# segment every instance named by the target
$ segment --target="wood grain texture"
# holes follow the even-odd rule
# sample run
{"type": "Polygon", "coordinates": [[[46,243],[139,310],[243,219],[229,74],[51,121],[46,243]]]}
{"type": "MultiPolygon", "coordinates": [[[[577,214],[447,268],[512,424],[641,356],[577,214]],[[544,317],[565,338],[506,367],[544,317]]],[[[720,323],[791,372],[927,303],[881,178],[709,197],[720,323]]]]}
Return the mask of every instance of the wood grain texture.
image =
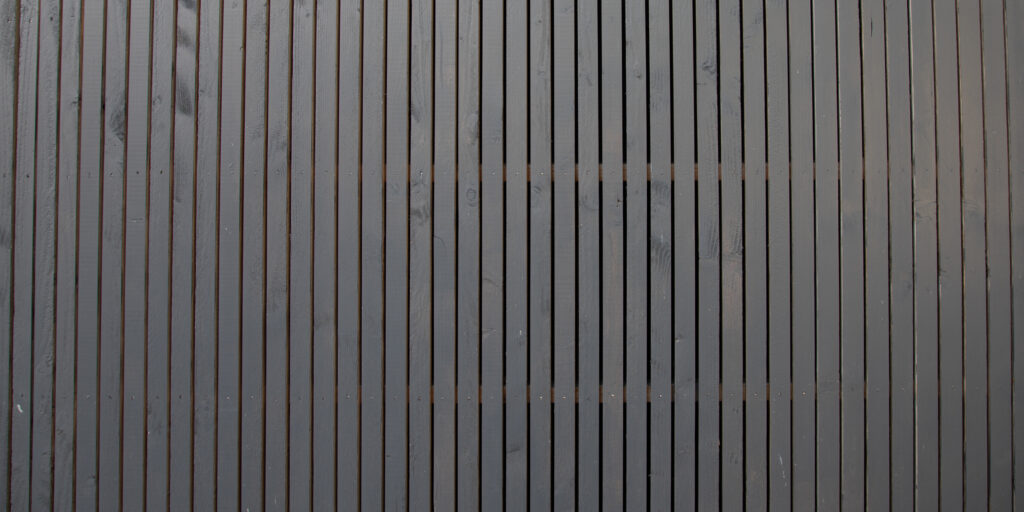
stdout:
{"type": "Polygon", "coordinates": [[[0,509],[121,510],[557,510],[1020,509],[1012,474],[1024,459],[1017,320],[1024,318],[1024,218],[1013,203],[1024,198],[1024,46],[1020,2],[737,0],[531,0],[246,1],[12,0],[0,3],[0,377],[0,509]]]}

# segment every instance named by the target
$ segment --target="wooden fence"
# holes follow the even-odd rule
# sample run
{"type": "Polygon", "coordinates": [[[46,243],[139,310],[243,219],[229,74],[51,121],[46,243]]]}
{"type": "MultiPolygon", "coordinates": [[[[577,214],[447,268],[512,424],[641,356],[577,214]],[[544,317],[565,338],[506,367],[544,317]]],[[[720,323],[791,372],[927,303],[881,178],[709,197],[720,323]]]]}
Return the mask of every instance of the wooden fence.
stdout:
{"type": "Polygon", "coordinates": [[[0,0],[0,510],[543,510],[1021,510],[1013,485],[1024,467],[1024,347],[1024,210],[1024,146],[1024,2],[1017,0],[362,0],[0,0]]]}

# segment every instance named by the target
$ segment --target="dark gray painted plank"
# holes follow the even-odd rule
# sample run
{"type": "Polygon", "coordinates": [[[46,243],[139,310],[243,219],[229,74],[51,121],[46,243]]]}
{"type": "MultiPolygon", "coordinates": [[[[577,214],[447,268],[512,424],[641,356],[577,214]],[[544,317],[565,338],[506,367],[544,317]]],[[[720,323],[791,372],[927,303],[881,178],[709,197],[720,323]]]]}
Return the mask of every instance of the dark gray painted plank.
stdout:
{"type": "Polygon", "coordinates": [[[889,165],[887,180],[889,187],[889,232],[888,241],[890,245],[889,288],[891,314],[890,337],[890,430],[891,498],[890,505],[893,510],[911,510],[914,505],[914,393],[913,257],[911,128],[909,32],[907,4],[900,2],[886,2],[886,30],[888,103],[889,165]]]}
{"type": "Polygon", "coordinates": [[[503,500],[504,479],[503,474],[503,366],[504,338],[504,229],[503,108],[504,104],[503,75],[503,30],[504,4],[500,1],[483,2],[481,40],[481,184],[480,307],[481,350],[480,369],[481,386],[480,467],[481,505],[499,507],[503,500]]]}
{"type": "Polygon", "coordinates": [[[810,1],[789,1],[790,160],[791,282],[791,322],[792,420],[793,508],[797,510],[811,510],[815,508],[816,449],[815,372],[816,365],[815,326],[815,277],[814,188],[813,75],[810,1]]]}
{"type": "Polygon", "coordinates": [[[746,398],[745,421],[745,507],[752,511],[765,511],[768,506],[767,472],[769,463],[767,457],[767,237],[766,157],[765,46],[764,3],[756,0],[744,0],[742,4],[743,81],[744,203],[744,225],[745,362],[746,398]]]}
{"type": "MultiPolygon", "coordinates": [[[[147,431],[145,451],[146,510],[167,510],[169,489],[170,357],[171,251],[171,221],[172,193],[171,169],[173,153],[174,78],[172,72],[174,56],[174,3],[164,2],[153,5],[151,34],[153,46],[150,65],[149,190],[147,219],[148,239],[147,251],[148,259],[147,327],[145,427],[147,431]]],[[[59,272],[63,265],[58,261],[59,272]]],[[[66,9],[72,4],[64,4],[66,9]]]]}
{"type": "MultiPolygon", "coordinates": [[[[1024,5],[1018,2],[1007,2],[1004,8],[1004,21],[1007,75],[1008,137],[1009,169],[1018,168],[1024,163],[1024,34],[1019,30],[1013,30],[1012,20],[1024,18],[1024,5]]],[[[1024,349],[1021,345],[1024,338],[1016,327],[1024,318],[1024,252],[1024,215],[1022,209],[1016,208],[1010,211],[1011,254],[1012,317],[1014,328],[1011,351],[1024,349]]],[[[1024,403],[1021,399],[1024,395],[1018,387],[1024,380],[1024,366],[1018,358],[1013,363],[1013,452],[1014,470],[1019,474],[1024,468],[1024,421],[1019,420],[1024,413],[1024,403]]],[[[1017,172],[1010,174],[1010,201],[1019,204],[1024,198],[1024,174],[1017,172]]],[[[1014,496],[1014,510],[1024,510],[1024,499],[1014,496]]]]}
{"type": "Polygon", "coordinates": [[[718,94],[719,76],[717,19],[718,3],[708,0],[697,2],[695,9],[696,51],[695,56],[697,67],[695,74],[697,105],[696,109],[697,171],[697,271],[698,343],[696,352],[698,383],[697,459],[697,508],[713,510],[719,507],[719,488],[721,484],[721,418],[720,405],[721,363],[721,257],[720,189],[719,100],[718,94]]]}
{"type": "Polygon", "coordinates": [[[456,334],[458,399],[456,408],[457,418],[457,508],[473,510],[480,506],[480,310],[480,55],[480,2],[476,0],[458,2],[458,89],[456,144],[457,158],[457,285],[457,329],[456,334]]]}
{"type": "Polygon", "coordinates": [[[815,492],[817,509],[838,510],[841,501],[840,382],[840,230],[839,193],[838,86],[836,40],[836,13],[834,4],[817,4],[812,7],[813,31],[815,190],[814,204],[815,210],[816,379],[817,390],[816,480],[815,492]]]}
{"type": "Polygon", "coordinates": [[[433,4],[427,0],[414,0],[411,7],[410,84],[409,251],[409,388],[409,501],[411,509],[426,510],[431,506],[431,345],[432,207],[431,152],[433,111],[432,66],[433,4]]]}
{"type": "Polygon", "coordinates": [[[267,136],[266,85],[268,9],[266,5],[248,4],[246,9],[244,119],[245,125],[243,142],[242,201],[241,309],[241,445],[240,508],[261,511],[264,501],[264,472],[265,384],[264,380],[265,330],[265,243],[265,189],[267,136]]]}
{"type": "Polygon", "coordinates": [[[722,389],[721,397],[721,508],[725,510],[742,510],[744,505],[743,372],[744,355],[743,346],[744,333],[743,274],[743,127],[741,91],[741,33],[740,2],[731,0],[718,3],[719,37],[720,195],[721,228],[720,308],[720,361],[722,389]]]}
{"type": "Polygon", "coordinates": [[[553,110],[554,116],[553,225],[554,347],[553,379],[554,383],[554,441],[553,506],[554,510],[566,510],[575,506],[575,492],[576,326],[576,270],[575,259],[576,255],[575,104],[575,14],[573,0],[555,0],[553,7],[553,110]]]}
{"type": "Polygon", "coordinates": [[[33,394],[32,384],[33,370],[33,292],[35,189],[37,144],[38,54],[39,11],[37,2],[21,2],[17,20],[20,31],[17,75],[18,79],[16,121],[14,178],[13,183],[13,227],[11,234],[13,249],[12,277],[13,299],[10,324],[5,325],[11,333],[10,373],[4,375],[10,379],[11,423],[9,437],[9,476],[8,489],[10,510],[28,510],[31,505],[31,487],[33,394]]]}
{"type": "Polygon", "coordinates": [[[600,506],[601,421],[600,417],[601,355],[600,293],[601,289],[600,214],[601,203],[600,162],[600,96],[599,9],[597,0],[587,0],[576,4],[576,90],[577,112],[576,122],[578,162],[577,233],[577,284],[578,288],[577,321],[577,359],[579,400],[576,430],[577,442],[577,507],[582,510],[598,510],[600,506]]]}
{"type": "Polygon", "coordinates": [[[648,5],[648,18],[650,51],[649,58],[650,166],[649,246],[650,254],[649,282],[650,336],[649,378],[650,384],[650,435],[649,464],[650,508],[656,510],[671,510],[672,496],[672,451],[664,449],[672,444],[672,273],[673,269],[672,238],[672,170],[671,166],[672,146],[672,118],[670,6],[668,2],[660,1],[648,5]]]}
{"type": "Polygon", "coordinates": [[[963,374],[964,396],[963,400],[964,444],[964,508],[970,510],[988,509],[988,366],[987,295],[985,183],[985,141],[982,87],[980,2],[957,3],[957,19],[960,119],[960,171],[963,287],[963,374]]]}
{"type": "Polygon", "coordinates": [[[360,502],[360,373],[360,295],[359,291],[361,242],[360,237],[360,141],[359,137],[361,98],[360,56],[362,31],[361,4],[353,0],[346,0],[339,5],[338,123],[337,222],[337,240],[347,242],[337,244],[338,252],[336,267],[338,273],[336,294],[337,314],[337,386],[338,392],[337,415],[337,449],[334,460],[338,476],[336,491],[338,509],[356,509],[360,502]]]}
{"type": "Polygon", "coordinates": [[[383,280],[383,149],[381,145],[384,135],[383,115],[385,14],[383,4],[364,5],[363,18],[362,108],[361,191],[361,249],[360,310],[361,396],[360,506],[372,510],[382,509],[384,501],[383,462],[383,386],[384,298],[382,294],[383,280]]]}
{"type": "Polygon", "coordinates": [[[32,409],[31,413],[32,434],[31,447],[30,504],[33,509],[44,510],[53,507],[54,372],[55,330],[56,201],[57,186],[59,97],[60,3],[52,1],[40,2],[38,45],[36,124],[35,198],[33,263],[32,364],[32,409]]]}
{"type": "Polygon", "coordinates": [[[1012,424],[1012,367],[1010,232],[1009,173],[1008,163],[1006,58],[1003,20],[1004,2],[988,0],[981,3],[983,83],[984,110],[986,213],[986,255],[989,272],[988,291],[988,333],[989,453],[989,509],[1011,510],[1013,501],[1012,465],[1012,424]]]}
{"type": "Polygon", "coordinates": [[[435,4],[434,105],[435,109],[434,166],[433,254],[434,272],[433,306],[434,364],[433,506],[441,510],[454,510],[456,503],[455,422],[455,364],[456,360],[455,343],[456,314],[455,305],[456,267],[455,208],[456,136],[456,67],[457,13],[454,0],[440,0],[435,4]]]}
{"type": "Polygon", "coordinates": [[[696,343],[696,301],[697,295],[696,260],[696,197],[695,168],[696,162],[694,52],[694,8],[684,2],[672,2],[673,114],[674,189],[673,236],[674,299],[673,328],[675,407],[673,412],[674,476],[673,506],[680,511],[697,507],[696,408],[696,343]]]}
{"type": "MultiPolygon", "coordinates": [[[[196,148],[197,15],[194,2],[183,0],[177,4],[176,15],[177,24],[176,35],[175,80],[174,155],[172,181],[172,264],[170,374],[171,396],[169,510],[189,509],[192,504],[192,437],[193,427],[192,400],[193,389],[192,382],[194,251],[194,235],[196,148]]],[[[82,306],[87,297],[79,295],[79,319],[83,316],[82,306]]],[[[83,150],[89,147],[83,139],[83,150]]],[[[83,63],[88,61],[83,54],[83,63]]],[[[90,67],[85,65],[83,73],[90,67]]],[[[86,112],[83,107],[83,121],[86,112]]],[[[83,167],[86,161],[83,153],[83,167]]],[[[78,481],[83,481],[80,473],[78,481]]]]}
{"type": "Polygon", "coordinates": [[[10,373],[6,374],[11,384],[11,424],[9,436],[9,506],[13,509],[28,509],[31,505],[32,419],[34,410],[32,382],[33,372],[33,290],[35,190],[37,138],[38,60],[38,5],[22,2],[17,19],[20,27],[18,65],[18,78],[15,147],[15,161],[13,187],[13,228],[11,235],[13,246],[13,305],[11,311],[11,323],[6,325],[11,331],[10,373]]]}
{"type": "Polygon", "coordinates": [[[889,372],[888,235],[888,208],[886,146],[886,123],[887,119],[886,96],[885,56],[884,5],[882,0],[869,0],[861,4],[861,49],[863,61],[862,76],[864,146],[864,207],[865,301],[866,419],[865,428],[866,446],[865,490],[868,509],[887,508],[890,494],[889,458],[889,372]]]}
{"type": "MultiPolygon", "coordinates": [[[[103,111],[101,225],[100,307],[100,369],[98,394],[100,402],[99,435],[98,453],[99,457],[98,480],[99,510],[118,510],[121,500],[121,485],[123,475],[120,458],[122,434],[121,421],[122,416],[123,322],[123,268],[125,216],[124,211],[126,108],[127,1],[116,1],[106,3],[103,111]]],[[[12,447],[18,444],[12,436],[12,447]]],[[[12,482],[12,493],[16,488],[12,482]]]]}
{"type": "Polygon", "coordinates": [[[218,333],[217,282],[219,277],[218,246],[218,189],[220,156],[220,103],[223,98],[220,93],[220,65],[221,18],[220,6],[208,2],[199,4],[197,139],[195,185],[195,243],[194,266],[195,270],[194,297],[193,380],[194,392],[192,397],[193,417],[193,507],[203,510],[216,509],[217,443],[217,378],[218,362],[217,351],[218,333]]]}
{"type": "Polygon", "coordinates": [[[267,88],[267,154],[265,223],[266,248],[265,363],[265,466],[264,470],[265,500],[264,507],[268,510],[285,510],[289,505],[289,361],[289,289],[288,260],[290,252],[288,229],[289,150],[291,142],[289,105],[291,34],[291,2],[280,0],[269,3],[269,10],[267,88]]]}
{"type": "Polygon", "coordinates": [[[551,68],[552,64],[550,3],[542,0],[531,0],[529,10],[530,63],[529,120],[530,124],[529,227],[529,374],[529,418],[530,422],[529,449],[529,509],[542,511],[551,509],[552,455],[551,403],[552,329],[552,275],[551,271],[552,235],[551,147],[552,141],[551,68]]]}
{"type": "Polygon", "coordinates": [[[287,212],[288,282],[288,385],[288,509],[310,511],[312,503],[312,409],[313,405],[312,374],[312,301],[313,185],[313,129],[317,110],[313,104],[314,84],[315,6],[308,0],[291,3],[291,48],[292,54],[289,114],[290,118],[290,139],[288,167],[288,208],[287,212]]]}
{"type": "MultiPolygon", "coordinates": [[[[839,168],[840,288],[842,293],[840,303],[841,447],[841,505],[843,509],[858,510],[864,508],[864,319],[863,271],[864,267],[862,149],[860,35],[860,26],[851,22],[837,24],[839,117],[839,168]]],[[[837,3],[836,20],[859,20],[859,12],[855,3],[837,3]]]]}
{"type": "Polygon", "coordinates": [[[934,510],[938,509],[939,487],[938,330],[936,188],[934,76],[932,37],[932,3],[915,1],[910,4],[910,59],[911,65],[913,194],[914,236],[913,240],[914,274],[915,380],[917,384],[915,400],[915,443],[917,463],[915,477],[917,491],[916,502],[920,510],[934,510]]]}
{"type": "MultiPolygon", "coordinates": [[[[56,288],[54,415],[53,480],[53,509],[64,510],[71,509],[75,498],[75,483],[76,309],[76,287],[78,259],[78,217],[81,68],[81,3],[66,3],[61,6],[60,72],[59,151],[57,163],[56,288]]],[[[166,504],[166,392],[166,371],[163,372],[162,402],[152,399],[154,417],[162,417],[163,421],[151,421],[155,431],[151,438],[155,442],[164,441],[164,452],[154,451],[152,460],[163,468],[164,495],[162,503],[166,504]]],[[[169,133],[165,122],[163,130],[155,134],[153,146],[163,157],[163,176],[168,176],[167,167],[169,133]]],[[[164,318],[163,346],[166,350],[166,306],[162,318],[159,311],[154,311],[152,323],[157,325],[164,318]]],[[[155,114],[162,114],[165,121],[169,120],[170,101],[153,108],[155,114]]],[[[169,57],[174,45],[167,43],[159,55],[169,57]]],[[[164,244],[164,263],[161,267],[165,275],[169,267],[166,262],[167,248],[164,244]]],[[[7,284],[0,284],[0,296],[6,295],[7,284]]],[[[5,332],[0,334],[0,347],[4,342],[5,332]]],[[[164,280],[162,289],[166,292],[169,284],[164,280]]],[[[154,267],[154,275],[159,276],[160,269],[154,267]]],[[[163,358],[165,370],[167,358],[165,349],[163,358]]],[[[169,29],[168,19],[160,18],[169,29]]],[[[153,237],[154,245],[159,243],[159,238],[153,237]]],[[[165,306],[168,302],[166,294],[162,302],[165,306]]],[[[0,421],[0,432],[5,432],[3,425],[0,421]]],[[[4,493],[0,492],[0,500],[5,500],[4,493]]],[[[0,255],[0,266],[5,255],[0,255]]],[[[152,375],[160,376],[157,369],[152,375]]],[[[5,301],[0,298],[0,308],[5,301]]],[[[0,283],[6,279],[0,275],[0,283]]],[[[152,385],[154,391],[161,389],[152,385]]]]}
{"type": "Polygon", "coordinates": [[[624,254],[623,121],[623,77],[620,71],[623,64],[622,29],[622,3],[611,0],[603,0],[600,6],[601,64],[602,210],[601,240],[602,262],[601,278],[602,288],[601,305],[602,409],[602,471],[602,486],[601,505],[606,510],[621,510],[624,505],[624,442],[623,428],[624,394],[624,288],[624,254]]]}
{"type": "Polygon", "coordinates": [[[626,187],[625,194],[625,308],[626,423],[625,434],[625,496],[627,510],[645,510],[647,505],[648,469],[647,447],[648,411],[647,393],[648,335],[647,293],[648,287],[648,255],[647,124],[647,97],[646,14],[645,5],[639,2],[629,2],[624,6],[625,60],[624,66],[626,187]]]}
{"type": "Polygon", "coordinates": [[[148,306],[146,293],[148,277],[147,262],[149,165],[150,125],[150,107],[151,9],[150,5],[137,2],[130,5],[129,22],[127,125],[126,142],[125,217],[124,306],[123,342],[122,423],[121,453],[123,468],[121,507],[125,510],[141,510],[145,508],[146,469],[145,465],[147,428],[146,423],[146,353],[147,349],[146,326],[148,306]]]}
{"type": "Polygon", "coordinates": [[[409,98],[408,79],[409,4],[407,0],[388,0],[386,14],[386,88],[384,224],[384,296],[385,300],[384,363],[385,394],[384,399],[384,507],[388,510],[402,510],[408,506],[406,468],[408,441],[407,437],[408,317],[408,154],[409,98]]]}
{"type": "Polygon", "coordinates": [[[507,510],[515,512],[525,511],[528,503],[528,422],[527,411],[528,319],[528,174],[527,103],[527,94],[530,78],[527,72],[529,61],[526,9],[515,2],[506,2],[505,7],[505,104],[507,109],[504,115],[505,125],[505,173],[506,177],[505,216],[505,372],[505,505],[507,510]]]}
{"type": "Polygon", "coordinates": [[[18,43],[18,6],[16,2],[4,2],[0,7],[0,12],[3,22],[0,26],[0,65],[4,71],[0,76],[0,152],[3,160],[0,166],[0,221],[0,274],[0,329],[0,382],[0,453],[4,454],[0,462],[0,503],[7,508],[10,502],[10,437],[13,406],[11,401],[12,309],[14,276],[12,266],[13,252],[14,181],[17,174],[15,149],[17,145],[16,129],[17,95],[18,43]]]}
{"type": "Polygon", "coordinates": [[[243,92],[245,19],[244,5],[232,2],[223,5],[222,38],[221,112],[219,189],[218,276],[217,283],[218,299],[217,392],[216,433],[217,458],[216,493],[218,509],[239,509],[240,469],[241,372],[242,284],[241,252],[242,248],[241,214],[242,188],[244,90],[243,92]]]}
{"type": "Polygon", "coordinates": [[[961,166],[957,60],[948,57],[957,53],[955,6],[950,3],[937,3],[933,11],[936,97],[936,153],[938,188],[937,194],[938,212],[939,337],[940,421],[939,427],[940,441],[940,505],[957,508],[964,501],[963,380],[963,329],[961,217],[961,166]]]}
{"type": "Polygon", "coordinates": [[[792,507],[791,408],[791,331],[790,247],[789,90],[786,3],[776,0],[766,0],[765,10],[766,38],[768,167],[768,303],[769,307],[768,330],[769,428],[769,489],[770,509],[788,510],[792,507]]]}
{"type": "Polygon", "coordinates": [[[312,496],[311,502],[313,510],[333,510],[337,508],[336,443],[337,397],[336,393],[337,341],[337,240],[336,212],[338,161],[338,30],[338,2],[322,0],[315,3],[315,40],[313,106],[313,159],[312,186],[313,200],[312,323],[312,496]]]}

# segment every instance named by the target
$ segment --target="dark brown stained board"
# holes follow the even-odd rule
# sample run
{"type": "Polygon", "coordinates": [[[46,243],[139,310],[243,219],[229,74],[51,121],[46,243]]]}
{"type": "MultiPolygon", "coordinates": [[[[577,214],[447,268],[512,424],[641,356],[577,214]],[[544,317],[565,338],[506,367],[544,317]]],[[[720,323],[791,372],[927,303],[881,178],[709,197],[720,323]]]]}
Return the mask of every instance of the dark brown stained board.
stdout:
{"type": "Polygon", "coordinates": [[[534,0],[528,3],[457,0],[194,2],[11,0],[0,5],[0,476],[0,510],[566,509],[1010,509],[1016,505],[1012,468],[1023,458],[1014,319],[1021,317],[1024,222],[1013,202],[1024,198],[1024,43],[1018,2],[816,2],[768,0],[534,0]]]}

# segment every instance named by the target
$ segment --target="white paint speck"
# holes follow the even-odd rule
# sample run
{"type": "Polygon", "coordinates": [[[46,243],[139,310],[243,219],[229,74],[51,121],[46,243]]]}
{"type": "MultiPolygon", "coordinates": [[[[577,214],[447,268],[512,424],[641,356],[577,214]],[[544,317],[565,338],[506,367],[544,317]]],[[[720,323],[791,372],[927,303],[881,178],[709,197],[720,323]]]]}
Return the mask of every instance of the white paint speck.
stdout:
{"type": "Polygon", "coordinates": [[[16,407],[19,413],[23,413],[23,410],[20,404],[16,404],[16,407]]]}

